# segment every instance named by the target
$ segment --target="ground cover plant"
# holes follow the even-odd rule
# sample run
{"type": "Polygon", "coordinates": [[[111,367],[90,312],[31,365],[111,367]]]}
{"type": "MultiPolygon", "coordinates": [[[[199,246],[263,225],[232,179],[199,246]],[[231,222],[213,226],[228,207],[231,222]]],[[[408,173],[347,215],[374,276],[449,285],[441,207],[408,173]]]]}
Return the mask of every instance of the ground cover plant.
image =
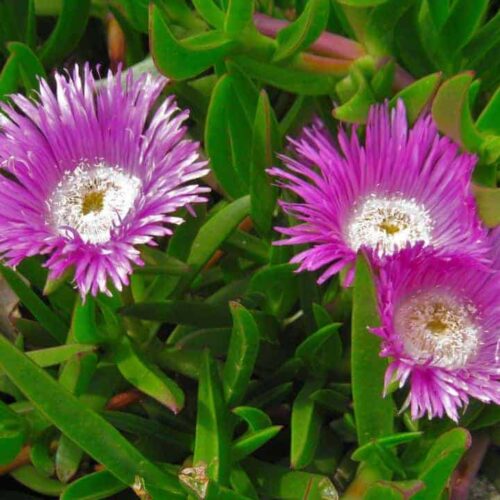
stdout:
{"type": "Polygon", "coordinates": [[[498,168],[500,157],[500,13],[494,0],[0,0],[0,498],[13,499],[60,497],[64,499],[136,498],[151,499],[438,499],[496,498],[500,489],[500,198],[498,168]]]}

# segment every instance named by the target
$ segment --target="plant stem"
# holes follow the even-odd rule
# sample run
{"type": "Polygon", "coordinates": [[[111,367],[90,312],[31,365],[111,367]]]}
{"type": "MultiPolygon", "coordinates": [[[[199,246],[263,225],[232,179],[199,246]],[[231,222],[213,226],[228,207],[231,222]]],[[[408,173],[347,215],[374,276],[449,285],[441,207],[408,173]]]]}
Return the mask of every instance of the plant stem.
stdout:
{"type": "MultiPolygon", "coordinates": [[[[309,47],[309,50],[319,55],[351,60],[356,59],[366,54],[362,45],[357,42],[336,34],[325,32],[309,47]]],[[[288,21],[276,19],[257,12],[254,16],[254,22],[257,28],[262,34],[275,38],[279,31],[290,24],[288,21]]]]}

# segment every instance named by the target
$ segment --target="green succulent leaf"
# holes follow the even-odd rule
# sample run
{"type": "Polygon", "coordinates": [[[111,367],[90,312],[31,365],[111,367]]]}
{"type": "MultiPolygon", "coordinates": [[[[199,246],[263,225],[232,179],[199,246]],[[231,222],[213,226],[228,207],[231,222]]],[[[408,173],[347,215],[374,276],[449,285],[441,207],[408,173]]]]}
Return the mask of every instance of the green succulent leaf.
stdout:
{"type": "Polygon", "coordinates": [[[224,22],[224,31],[231,37],[237,37],[252,23],[252,19],[254,8],[254,0],[229,0],[226,14],[224,22]]]}
{"type": "Polygon", "coordinates": [[[473,193],[475,197],[479,212],[480,217],[486,226],[493,228],[500,225],[500,188],[492,188],[480,186],[476,184],[473,187],[473,193]]]}
{"type": "Polygon", "coordinates": [[[433,444],[420,468],[420,472],[418,478],[427,486],[411,498],[417,500],[422,500],[430,498],[440,498],[452,474],[459,462],[461,458],[470,445],[470,434],[466,429],[460,428],[455,428],[439,436],[433,444]]]}
{"type": "Polygon", "coordinates": [[[385,372],[387,363],[379,354],[380,350],[380,341],[378,337],[368,331],[368,327],[376,327],[379,323],[376,295],[372,272],[366,258],[361,254],[357,257],[353,299],[352,324],[352,352],[351,356],[352,372],[352,385],[354,408],[359,445],[363,445],[374,439],[393,434],[393,416],[394,408],[390,395],[382,399],[385,372]]]}
{"type": "Polygon", "coordinates": [[[258,327],[251,313],[239,304],[234,302],[230,304],[233,321],[233,328],[227,358],[224,366],[223,379],[224,391],[227,405],[230,407],[237,405],[243,400],[252,373],[259,349],[260,335],[258,327]]]}
{"type": "Polygon", "coordinates": [[[187,276],[182,278],[178,288],[178,294],[187,287],[198,274],[220,246],[229,236],[249,213],[250,209],[250,198],[247,195],[234,201],[215,214],[201,227],[192,244],[191,249],[187,258],[187,263],[190,267],[191,271],[187,276]]]}
{"type": "Polygon", "coordinates": [[[407,118],[410,124],[413,124],[426,108],[434,96],[438,88],[441,81],[441,73],[435,73],[419,79],[403,89],[391,99],[390,106],[395,106],[398,100],[400,99],[404,102],[406,110],[407,118]]]}
{"type": "Polygon", "coordinates": [[[192,0],[193,4],[200,15],[210,24],[215,27],[220,29],[224,26],[224,22],[225,18],[224,11],[219,8],[214,0],[192,0]]]}
{"type": "Polygon", "coordinates": [[[0,273],[25,306],[38,321],[42,327],[46,329],[59,343],[64,343],[68,331],[68,327],[58,315],[42,301],[36,293],[25,282],[18,273],[7,267],[0,265],[0,273]]]}
{"type": "Polygon", "coordinates": [[[120,372],[126,380],[143,392],[147,394],[166,406],[176,414],[184,407],[184,394],[178,385],[142,354],[128,337],[124,336],[115,346],[115,350],[113,358],[120,372]]]}
{"type": "Polygon", "coordinates": [[[36,365],[5,338],[0,335],[0,362],[8,376],[40,412],[72,440],[125,484],[134,485],[137,476],[142,477],[148,483],[165,489],[172,498],[177,498],[179,489],[176,479],[160,470],[148,460],[115,429],[96,413],[65,389],[41,368],[36,365]]]}
{"type": "Polygon", "coordinates": [[[258,487],[259,492],[264,496],[272,498],[289,499],[304,498],[333,499],[339,496],[333,484],[327,476],[299,471],[291,471],[287,468],[260,461],[253,459],[249,459],[243,463],[245,469],[258,487]]]}
{"type": "Polygon", "coordinates": [[[98,500],[108,498],[122,491],[128,487],[107,470],[103,470],[86,475],[76,480],[66,487],[62,493],[61,500],[98,500]]]}
{"type": "Polygon", "coordinates": [[[266,172],[275,162],[275,153],[280,150],[281,139],[277,120],[269,101],[268,94],[264,90],[260,92],[253,129],[252,152],[252,160],[250,176],[251,214],[252,219],[258,231],[264,236],[269,236],[272,229],[272,218],[276,203],[277,192],[266,172]]]}
{"type": "Polygon", "coordinates": [[[249,428],[253,433],[271,426],[272,424],[271,420],[267,414],[261,410],[251,407],[243,406],[232,408],[231,412],[235,414],[242,419],[247,422],[249,428]]]}
{"type": "Polygon", "coordinates": [[[217,31],[213,31],[200,34],[178,41],[174,36],[163,14],[159,8],[152,6],[150,16],[150,39],[151,51],[156,65],[162,73],[177,80],[181,80],[193,77],[217,63],[224,57],[229,54],[236,45],[234,41],[217,31]]]}
{"type": "Polygon", "coordinates": [[[310,0],[297,20],[281,30],[277,36],[277,47],[272,60],[278,62],[293,56],[300,51],[307,49],[321,34],[325,29],[328,21],[330,4],[329,0],[310,0]]]}
{"type": "Polygon", "coordinates": [[[470,72],[466,72],[453,77],[442,84],[439,89],[434,99],[432,106],[432,115],[440,131],[447,135],[471,151],[478,151],[482,143],[482,139],[475,127],[471,116],[469,94],[474,75],[470,72]]]}
{"type": "Polygon", "coordinates": [[[324,380],[311,380],[306,382],[296,398],[292,407],[291,428],[291,449],[290,460],[292,468],[297,469],[305,468],[313,460],[315,451],[318,443],[322,421],[322,415],[311,396],[315,392],[322,388],[324,384],[324,380]]]}
{"type": "Polygon", "coordinates": [[[231,316],[227,305],[217,305],[204,302],[185,301],[175,300],[165,300],[165,301],[150,303],[147,302],[134,304],[123,308],[122,315],[143,319],[162,322],[211,328],[218,327],[231,326],[231,316]]]}
{"type": "Polygon", "coordinates": [[[40,58],[45,67],[51,68],[55,63],[61,59],[75,47],[85,31],[90,12],[91,0],[62,0],[62,7],[55,27],[51,34],[42,47],[40,53],[40,58]]]}
{"type": "Polygon", "coordinates": [[[198,402],[196,434],[193,464],[206,467],[208,476],[212,480],[222,485],[229,483],[231,453],[230,446],[230,438],[229,413],[224,398],[222,383],[217,372],[216,366],[208,351],[205,351],[200,370],[198,396],[198,402]]]}
{"type": "Polygon", "coordinates": [[[385,500],[404,500],[409,498],[413,498],[414,494],[426,488],[425,485],[422,481],[414,480],[412,481],[401,481],[397,482],[381,481],[378,482],[369,487],[364,496],[364,499],[369,500],[379,500],[383,498],[385,500]]]}
{"type": "Polygon", "coordinates": [[[250,455],[265,444],[272,439],[282,430],[283,426],[274,426],[247,433],[232,443],[232,460],[239,461],[250,455]]]}
{"type": "Polygon", "coordinates": [[[26,426],[22,418],[7,405],[0,400],[0,464],[6,464],[12,461],[19,453],[26,439],[26,426]]]}

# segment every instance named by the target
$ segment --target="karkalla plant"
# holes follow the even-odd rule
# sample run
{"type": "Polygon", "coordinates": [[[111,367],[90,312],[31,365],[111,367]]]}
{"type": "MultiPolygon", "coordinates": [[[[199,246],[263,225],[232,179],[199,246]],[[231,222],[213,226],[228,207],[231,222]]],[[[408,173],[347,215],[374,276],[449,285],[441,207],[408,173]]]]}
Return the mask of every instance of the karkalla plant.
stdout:
{"type": "Polygon", "coordinates": [[[141,498],[248,498],[393,499],[467,498],[475,481],[498,488],[499,362],[499,210],[498,161],[500,157],[499,22],[497,0],[62,0],[0,0],[0,338],[0,495],[14,498],[19,492],[72,499],[136,495],[141,498]]]}

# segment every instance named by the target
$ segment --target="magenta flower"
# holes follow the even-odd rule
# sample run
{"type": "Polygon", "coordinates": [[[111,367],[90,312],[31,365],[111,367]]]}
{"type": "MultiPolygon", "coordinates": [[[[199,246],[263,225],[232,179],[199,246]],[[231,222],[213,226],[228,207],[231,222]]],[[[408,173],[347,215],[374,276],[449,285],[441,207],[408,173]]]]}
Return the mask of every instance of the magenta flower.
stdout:
{"type": "MultiPolygon", "coordinates": [[[[440,137],[430,116],[421,117],[412,128],[408,128],[403,102],[399,101],[396,109],[389,111],[387,104],[372,107],[369,115],[364,145],[361,145],[355,127],[349,137],[343,130],[339,131],[336,144],[321,122],[317,121],[311,128],[306,128],[300,139],[290,141],[294,157],[281,157],[287,169],[273,168],[268,171],[278,178],[280,185],[299,197],[300,201],[280,202],[286,213],[296,218],[300,223],[292,227],[277,227],[278,231],[288,236],[277,244],[293,245],[310,244],[310,248],[296,255],[291,262],[300,263],[299,271],[306,270],[313,271],[326,267],[318,282],[322,283],[345,267],[351,270],[358,248],[367,247],[372,258],[376,260],[385,255],[389,255],[409,244],[414,246],[418,241],[432,247],[441,255],[465,254],[483,261],[487,248],[483,243],[485,233],[477,217],[474,201],[470,193],[470,180],[475,161],[474,155],[460,153],[457,145],[447,138],[440,137]]],[[[347,284],[352,280],[352,269],[347,278],[347,284]]]]}
{"type": "Polygon", "coordinates": [[[410,406],[412,418],[421,418],[426,412],[429,418],[446,414],[457,422],[459,409],[472,397],[484,402],[500,404],[500,272],[472,265],[470,259],[443,259],[418,247],[401,250],[397,255],[386,258],[377,280],[379,310],[381,318],[381,326],[371,330],[382,339],[381,355],[391,359],[385,378],[386,388],[393,379],[398,381],[401,388],[408,380],[410,385],[409,394],[403,408],[410,406]]]}
{"type": "Polygon", "coordinates": [[[142,265],[138,244],[155,244],[153,238],[171,234],[171,225],[181,223],[182,219],[172,214],[179,208],[205,200],[202,195],[208,189],[191,182],[206,174],[205,162],[199,161],[198,144],[185,138],[187,111],[179,111],[172,96],[165,99],[153,115],[152,110],[166,82],[165,78],[143,74],[135,80],[130,71],[125,76],[109,74],[103,87],[98,90],[90,69],[86,66],[81,77],[77,66],[71,74],[55,74],[56,92],[52,92],[45,80],[40,81],[39,103],[18,95],[11,96],[14,105],[2,104],[2,109],[8,118],[2,125],[0,136],[0,166],[8,174],[0,178],[0,254],[8,265],[14,266],[27,257],[38,254],[49,254],[46,264],[50,271],[50,278],[56,278],[70,267],[74,267],[74,280],[83,297],[90,292],[94,295],[99,291],[109,293],[109,281],[119,290],[127,283],[133,264],[142,265]]]}

